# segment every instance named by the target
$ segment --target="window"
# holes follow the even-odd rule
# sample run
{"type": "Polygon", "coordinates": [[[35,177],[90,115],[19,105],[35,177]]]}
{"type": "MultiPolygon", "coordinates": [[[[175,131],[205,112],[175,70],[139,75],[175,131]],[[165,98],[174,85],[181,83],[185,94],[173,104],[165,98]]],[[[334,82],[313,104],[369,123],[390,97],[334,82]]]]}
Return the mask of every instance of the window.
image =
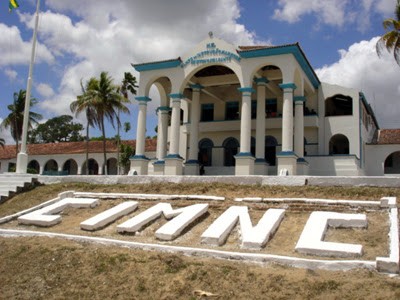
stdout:
{"type": "Polygon", "coordinates": [[[353,111],[353,101],[351,97],[339,94],[328,98],[325,101],[325,110],[326,116],[343,116],[352,115],[353,111]]]}
{"type": "Polygon", "coordinates": [[[226,112],[225,119],[228,120],[235,120],[239,119],[239,102],[235,101],[237,102],[227,102],[226,105],[226,112]]]}
{"type": "Polygon", "coordinates": [[[265,139],[265,159],[270,166],[275,166],[276,164],[276,152],[277,140],[272,136],[266,136],[265,139]]]}
{"type": "Polygon", "coordinates": [[[272,118],[277,117],[277,99],[266,99],[266,114],[267,118],[272,118]]]}
{"type": "Polygon", "coordinates": [[[329,154],[332,155],[340,155],[349,154],[349,141],[347,137],[341,134],[336,134],[330,139],[329,144],[329,154]]]}
{"type": "Polygon", "coordinates": [[[214,104],[210,103],[212,104],[202,104],[201,107],[201,121],[204,122],[209,121],[213,121],[214,119],[214,104]]]}

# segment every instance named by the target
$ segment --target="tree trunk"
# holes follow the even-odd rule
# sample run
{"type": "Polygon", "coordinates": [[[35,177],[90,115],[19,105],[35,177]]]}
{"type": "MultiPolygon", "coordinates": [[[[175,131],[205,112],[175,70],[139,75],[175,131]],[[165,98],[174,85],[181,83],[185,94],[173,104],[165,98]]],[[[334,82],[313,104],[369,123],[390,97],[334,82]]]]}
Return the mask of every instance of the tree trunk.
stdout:
{"type": "Polygon", "coordinates": [[[120,112],[118,109],[117,124],[117,175],[120,175],[120,112]]]}
{"type": "Polygon", "coordinates": [[[87,122],[86,133],[86,175],[89,175],[89,153],[88,155],[89,151],[89,121],[87,122]]]}
{"type": "Polygon", "coordinates": [[[104,162],[104,175],[108,175],[107,163],[106,148],[106,138],[105,134],[104,119],[102,119],[101,124],[102,122],[101,128],[102,126],[103,143],[104,162]]]}

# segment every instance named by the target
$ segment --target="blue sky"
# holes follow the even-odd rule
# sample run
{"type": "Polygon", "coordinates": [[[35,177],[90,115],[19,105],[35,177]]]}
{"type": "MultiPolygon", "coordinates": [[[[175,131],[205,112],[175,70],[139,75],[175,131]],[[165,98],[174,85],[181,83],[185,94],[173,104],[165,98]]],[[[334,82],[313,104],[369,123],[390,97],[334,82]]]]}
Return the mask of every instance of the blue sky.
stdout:
{"type": "MultiPolygon", "coordinates": [[[[104,0],[90,1],[72,0],[68,1],[42,0],[38,45],[34,75],[33,94],[40,102],[33,110],[42,114],[45,120],[63,114],[70,114],[69,105],[80,92],[80,79],[86,80],[93,76],[99,76],[101,71],[108,71],[118,84],[124,72],[129,71],[138,76],[129,64],[179,57],[206,37],[209,31],[213,31],[214,35],[236,45],[269,44],[276,45],[299,42],[307,57],[321,81],[355,88],[363,91],[374,109],[382,128],[400,128],[400,80],[400,68],[389,54],[379,59],[374,51],[377,38],[383,33],[382,20],[393,15],[396,0],[277,0],[193,0],[189,1],[171,0],[167,1],[155,0],[104,0]]],[[[36,0],[19,0],[20,9],[8,13],[8,1],[3,0],[0,12],[0,121],[8,115],[7,105],[11,104],[13,92],[26,88],[26,84],[30,54],[34,12],[36,0]]],[[[123,122],[130,121],[133,129],[122,137],[128,139],[135,138],[137,105],[130,104],[132,115],[123,117],[123,122]]],[[[158,102],[153,100],[148,109],[148,135],[153,135],[156,122],[155,108],[158,102]]],[[[13,143],[8,131],[0,133],[9,145],[13,143]]],[[[116,132],[110,127],[107,134],[112,137],[116,132]]],[[[93,129],[90,134],[96,137],[100,133],[93,129]]],[[[153,90],[153,98],[158,97],[153,90]]],[[[85,119],[79,118],[83,124],[85,119]]]]}

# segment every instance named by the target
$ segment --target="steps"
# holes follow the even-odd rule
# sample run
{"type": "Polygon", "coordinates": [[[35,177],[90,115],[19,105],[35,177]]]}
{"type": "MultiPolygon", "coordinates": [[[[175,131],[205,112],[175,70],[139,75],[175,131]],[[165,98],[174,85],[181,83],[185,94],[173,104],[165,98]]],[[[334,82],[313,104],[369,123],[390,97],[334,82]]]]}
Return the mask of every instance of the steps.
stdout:
{"type": "Polygon", "coordinates": [[[4,173],[0,175],[0,203],[4,202],[7,199],[17,193],[25,190],[32,187],[37,183],[37,175],[28,174],[4,173]]]}

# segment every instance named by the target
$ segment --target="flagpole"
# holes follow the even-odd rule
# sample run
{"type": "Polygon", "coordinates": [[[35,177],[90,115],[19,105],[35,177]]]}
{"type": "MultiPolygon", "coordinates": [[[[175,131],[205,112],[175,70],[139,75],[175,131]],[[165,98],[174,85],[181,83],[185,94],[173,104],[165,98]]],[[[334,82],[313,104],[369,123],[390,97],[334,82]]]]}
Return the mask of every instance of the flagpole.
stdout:
{"type": "Polygon", "coordinates": [[[37,34],[39,19],[39,14],[40,0],[37,0],[35,20],[35,26],[33,34],[31,57],[29,69],[29,73],[27,82],[27,86],[25,102],[24,115],[22,133],[21,149],[17,156],[16,173],[27,173],[28,157],[26,149],[28,128],[29,122],[30,105],[32,82],[32,76],[34,64],[35,55],[36,47],[37,34]]]}

